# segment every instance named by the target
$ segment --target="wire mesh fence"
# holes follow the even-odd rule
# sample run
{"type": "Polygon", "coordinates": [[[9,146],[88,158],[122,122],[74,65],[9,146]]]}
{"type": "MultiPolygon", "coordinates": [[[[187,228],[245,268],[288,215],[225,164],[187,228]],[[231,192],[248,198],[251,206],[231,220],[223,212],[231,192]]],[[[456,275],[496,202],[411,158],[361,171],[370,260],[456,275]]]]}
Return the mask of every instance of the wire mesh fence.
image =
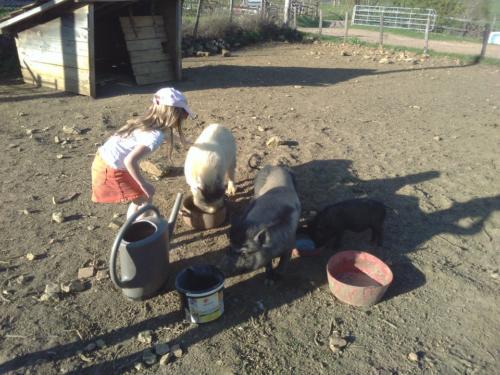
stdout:
{"type": "Polygon", "coordinates": [[[443,33],[451,35],[474,38],[481,38],[484,30],[485,24],[488,23],[486,20],[480,21],[471,20],[452,17],[439,17],[438,15],[436,22],[435,28],[433,31],[437,33],[443,33]]]}

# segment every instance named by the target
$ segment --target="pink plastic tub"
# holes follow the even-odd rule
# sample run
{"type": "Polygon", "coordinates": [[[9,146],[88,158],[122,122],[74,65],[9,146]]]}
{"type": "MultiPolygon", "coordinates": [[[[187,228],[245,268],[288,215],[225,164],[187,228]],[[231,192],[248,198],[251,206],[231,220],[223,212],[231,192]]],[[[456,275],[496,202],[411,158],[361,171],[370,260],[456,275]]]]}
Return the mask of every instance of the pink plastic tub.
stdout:
{"type": "Polygon", "coordinates": [[[343,302],[357,306],[370,306],[375,304],[380,301],[393,279],[393,275],[390,269],[386,264],[376,257],[366,252],[354,251],[344,251],[336,254],[329,259],[327,266],[327,275],[330,289],[336,298],[343,302]]]}

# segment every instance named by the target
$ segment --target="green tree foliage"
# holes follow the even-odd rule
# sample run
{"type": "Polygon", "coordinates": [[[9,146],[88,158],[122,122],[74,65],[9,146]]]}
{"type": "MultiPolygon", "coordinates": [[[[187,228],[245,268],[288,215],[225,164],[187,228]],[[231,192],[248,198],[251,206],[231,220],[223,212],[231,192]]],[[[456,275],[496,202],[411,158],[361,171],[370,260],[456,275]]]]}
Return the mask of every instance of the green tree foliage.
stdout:
{"type": "MultiPolygon", "coordinates": [[[[435,9],[439,16],[446,17],[461,17],[478,20],[489,18],[494,12],[492,9],[496,2],[500,2],[500,0],[382,0],[376,1],[371,2],[372,5],[379,5],[424,8],[430,8],[435,9]]],[[[352,2],[352,0],[346,0],[352,2]]]]}
{"type": "Polygon", "coordinates": [[[395,0],[390,2],[395,6],[409,7],[422,8],[431,8],[436,10],[437,14],[441,16],[450,17],[462,15],[465,9],[464,4],[464,0],[395,0]]]}
{"type": "Polygon", "coordinates": [[[465,10],[464,14],[466,18],[476,20],[481,20],[490,18],[493,13],[492,7],[494,2],[499,0],[464,0],[465,10]]]}

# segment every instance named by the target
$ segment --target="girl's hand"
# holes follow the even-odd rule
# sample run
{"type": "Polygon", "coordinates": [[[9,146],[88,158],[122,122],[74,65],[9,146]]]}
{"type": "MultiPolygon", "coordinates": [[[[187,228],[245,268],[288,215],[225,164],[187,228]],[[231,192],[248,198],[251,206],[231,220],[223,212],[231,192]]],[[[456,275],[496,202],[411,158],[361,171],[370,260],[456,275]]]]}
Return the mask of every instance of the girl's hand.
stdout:
{"type": "Polygon", "coordinates": [[[155,192],[155,189],[153,185],[147,182],[144,182],[141,186],[142,189],[145,193],[148,199],[151,199],[155,192]]]}

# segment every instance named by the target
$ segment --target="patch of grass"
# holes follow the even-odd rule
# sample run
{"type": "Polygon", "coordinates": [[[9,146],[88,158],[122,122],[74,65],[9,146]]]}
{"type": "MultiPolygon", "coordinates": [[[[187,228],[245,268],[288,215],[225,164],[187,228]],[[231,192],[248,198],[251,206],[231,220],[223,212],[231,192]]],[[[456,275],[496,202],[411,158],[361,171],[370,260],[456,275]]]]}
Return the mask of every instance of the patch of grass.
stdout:
{"type": "Polygon", "coordinates": [[[318,27],[318,20],[312,17],[306,16],[298,16],[297,19],[297,26],[300,27],[318,27]]]}
{"type": "Polygon", "coordinates": [[[345,18],[345,12],[348,11],[350,16],[352,12],[352,6],[349,4],[345,4],[342,6],[335,6],[335,7],[330,4],[325,3],[321,3],[320,8],[322,11],[323,20],[344,20],[345,18]]]}
{"type": "Polygon", "coordinates": [[[0,7],[0,18],[5,16],[9,13],[15,9],[13,8],[0,7]]]}
{"type": "MultiPolygon", "coordinates": [[[[332,42],[340,44],[344,43],[344,37],[338,36],[324,35],[318,36],[320,35],[316,34],[307,33],[308,36],[318,39],[322,41],[332,42]]],[[[361,46],[366,46],[370,47],[373,46],[369,43],[361,40],[355,37],[348,37],[347,40],[347,44],[349,44],[361,46]]]]}
{"type": "Polygon", "coordinates": [[[490,13],[497,15],[497,17],[500,16],[500,1],[497,0],[493,0],[491,1],[492,5],[492,12],[490,13]]]}
{"type": "MultiPolygon", "coordinates": [[[[429,40],[434,40],[457,41],[464,41],[481,43],[480,39],[468,37],[464,37],[441,33],[429,32],[429,40]]],[[[402,29],[389,28],[385,28],[384,33],[392,34],[410,37],[418,39],[424,39],[424,32],[420,32],[412,30],[402,29]]],[[[378,26],[351,25],[350,25],[350,28],[354,29],[358,29],[376,31],[380,31],[378,26]]]]}
{"type": "MultiPolygon", "coordinates": [[[[349,13],[349,22],[350,22],[352,15],[354,1],[344,1],[341,6],[335,6],[335,7],[328,3],[321,3],[320,7],[323,14],[323,20],[344,20],[346,11],[349,13]]],[[[475,42],[481,42],[481,38],[467,37],[462,37],[458,35],[453,35],[443,32],[431,32],[429,36],[432,40],[468,41],[475,42]]],[[[390,29],[386,28],[386,31],[399,35],[407,36],[416,38],[423,39],[423,32],[413,31],[415,30],[397,29],[390,29]]],[[[500,0],[492,0],[492,9],[491,14],[497,14],[497,26],[500,20],[500,0]]],[[[355,28],[373,30],[378,30],[379,26],[349,25],[350,28],[355,28]]],[[[390,6],[391,1],[378,1],[379,5],[390,6]]],[[[312,26],[303,26],[307,28],[312,26]]],[[[457,27],[461,27],[460,23],[457,27]]]]}
{"type": "Polygon", "coordinates": [[[358,45],[363,46],[368,44],[364,41],[356,37],[353,37],[349,38],[348,36],[348,43],[356,45],[358,45]]]}
{"type": "MultiPolygon", "coordinates": [[[[319,18],[316,18],[308,16],[298,16],[297,19],[297,26],[300,27],[306,27],[310,28],[319,26],[319,18]]],[[[331,21],[323,20],[323,27],[325,28],[330,27],[331,23],[331,21]]]]}
{"type": "Polygon", "coordinates": [[[2,17],[9,13],[10,12],[10,8],[6,8],[0,7],[0,17],[2,17]]]}

